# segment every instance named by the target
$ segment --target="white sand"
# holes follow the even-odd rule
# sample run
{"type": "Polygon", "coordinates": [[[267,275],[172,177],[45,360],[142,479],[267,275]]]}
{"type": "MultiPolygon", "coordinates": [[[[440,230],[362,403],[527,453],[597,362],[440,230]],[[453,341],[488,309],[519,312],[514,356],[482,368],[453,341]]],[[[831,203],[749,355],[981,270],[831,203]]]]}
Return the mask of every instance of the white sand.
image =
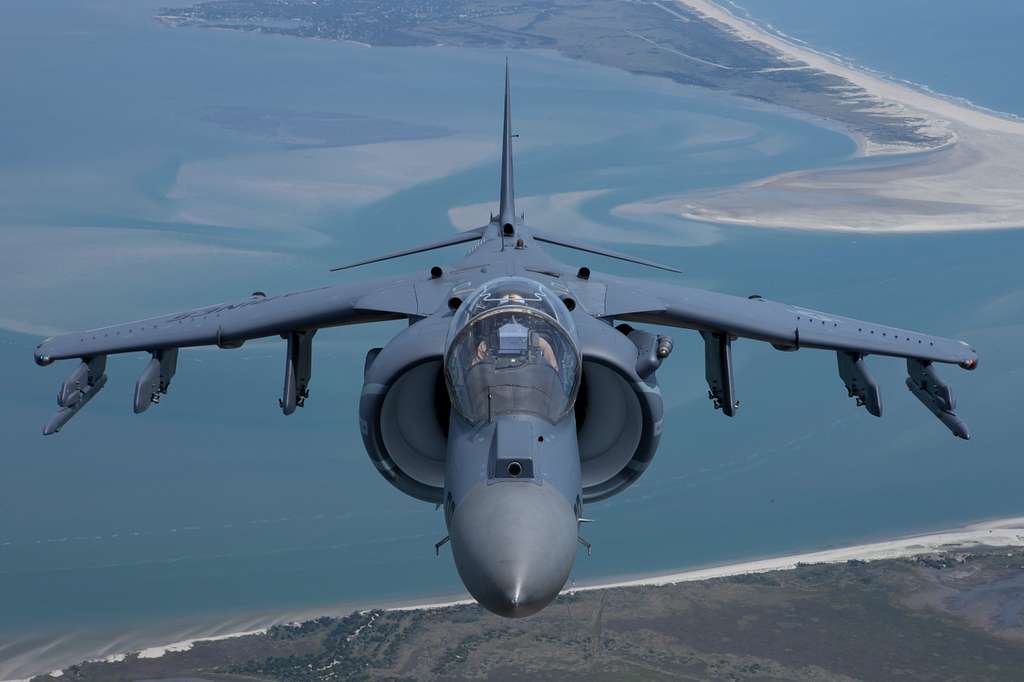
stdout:
{"type": "MultiPolygon", "coordinates": [[[[937,139],[953,140],[939,151],[913,157],[894,167],[817,170],[784,174],[727,189],[684,194],[619,206],[614,212],[624,215],[662,215],[714,223],[780,228],[843,230],[866,232],[920,232],[1024,227],[1024,121],[998,115],[882,78],[768,32],[707,0],[677,0],[684,5],[726,25],[742,39],[764,43],[789,58],[795,68],[806,66],[838,75],[868,93],[845,89],[839,95],[865,99],[865,106],[900,117],[913,116],[926,121],[937,139]]],[[[878,145],[850,132],[858,144],[857,157],[902,154],[922,149],[911,145],[878,145]]]]}
{"type": "MultiPolygon", "coordinates": [[[[182,652],[190,650],[195,643],[217,641],[253,635],[259,635],[267,632],[267,628],[239,632],[184,640],[169,644],[146,648],[138,652],[138,658],[142,659],[159,658],[170,652],[182,652]]],[[[123,660],[126,655],[114,654],[103,660],[123,660]]]]}
{"type": "MultiPolygon", "coordinates": [[[[974,524],[956,529],[853,546],[743,562],[659,575],[605,581],[571,588],[566,593],[624,587],[655,586],[780,570],[791,570],[802,564],[839,563],[851,560],[870,561],[914,556],[942,551],[969,550],[973,547],[996,546],[1024,546],[1024,517],[1014,517],[974,524]]],[[[268,627],[212,636],[199,637],[147,648],[137,652],[138,658],[158,658],[168,653],[188,651],[198,642],[216,641],[266,633],[268,627]]],[[[387,608],[392,611],[446,608],[474,603],[470,597],[436,602],[413,602],[387,608]]],[[[98,660],[117,662],[125,659],[129,654],[112,654],[98,660]]]]}
{"type": "Polygon", "coordinates": [[[869,94],[886,102],[894,103],[915,113],[984,130],[1004,132],[1019,135],[1024,133],[1024,123],[977,109],[885,79],[848,65],[835,58],[796,44],[766,31],[752,23],[734,15],[710,0],[676,0],[692,9],[727,26],[744,40],[764,43],[795,61],[819,70],[837,75],[862,88],[869,94]]]}
{"type": "MultiPolygon", "coordinates": [[[[1024,517],[1015,517],[974,524],[957,529],[841,548],[756,560],[673,573],[602,582],[580,586],[564,591],[569,593],[622,587],[655,586],[780,570],[793,570],[800,564],[839,563],[851,560],[871,561],[875,560],[910,557],[929,553],[982,546],[1024,546],[1024,517]]],[[[408,610],[442,608],[472,603],[471,598],[438,603],[407,605],[389,610],[408,610]]]]}
{"type": "Polygon", "coordinates": [[[575,591],[641,586],[656,586],[780,570],[791,570],[802,564],[842,563],[851,560],[871,561],[916,556],[935,552],[983,546],[1024,546],[1024,516],[972,525],[959,529],[847,547],[687,571],[658,576],[645,577],[578,587],[575,591]]]}

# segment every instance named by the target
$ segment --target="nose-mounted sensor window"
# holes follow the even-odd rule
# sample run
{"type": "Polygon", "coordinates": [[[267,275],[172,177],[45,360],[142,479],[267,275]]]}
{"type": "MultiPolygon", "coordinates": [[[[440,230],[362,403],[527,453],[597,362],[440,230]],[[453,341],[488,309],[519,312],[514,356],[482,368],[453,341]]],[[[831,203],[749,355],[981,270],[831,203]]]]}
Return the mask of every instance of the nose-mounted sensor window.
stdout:
{"type": "Polygon", "coordinates": [[[493,477],[497,479],[532,479],[534,476],[533,461],[529,458],[503,459],[495,459],[493,477]]]}

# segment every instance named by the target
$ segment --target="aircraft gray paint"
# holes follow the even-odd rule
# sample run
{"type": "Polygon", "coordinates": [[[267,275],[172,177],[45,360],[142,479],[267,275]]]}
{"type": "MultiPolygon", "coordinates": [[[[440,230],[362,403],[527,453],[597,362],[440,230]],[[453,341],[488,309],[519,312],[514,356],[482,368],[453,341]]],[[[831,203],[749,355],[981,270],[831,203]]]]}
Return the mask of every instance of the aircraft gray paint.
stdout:
{"type": "Polygon", "coordinates": [[[703,337],[709,395],[715,408],[733,417],[739,406],[733,383],[731,343],[739,337],[767,342],[779,350],[824,349],[836,352],[839,373],[850,397],[877,417],[883,412],[879,390],[865,363],[868,354],[906,358],[909,390],[958,437],[970,438],[949,388],[937,375],[933,363],[950,363],[974,370],[978,356],[966,343],[806,309],[753,296],[742,298],[682,286],[607,275],[565,265],[542,251],[544,242],[676,272],[673,268],[550,236],[531,227],[515,212],[508,73],[506,69],[499,214],[484,226],[441,241],[347,266],[360,265],[465,242],[476,242],[467,256],[444,269],[271,296],[257,293],[241,301],[46,339],[34,351],[37,364],[75,358],[80,362],[58,391],[58,412],[45,424],[44,435],[56,432],[105,386],[108,354],[145,351],[151,356],[135,386],[134,412],[143,412],[168,391],[180,348],[207,345],[236,349],[249,339],[279,335],[287,341],[282,412],[290,415],[309,397],[312,339],[319,328],[397,319],[408,319],[409,327],[366,356],[358,420],[366,449],[380,474],[403,493],[443,506],[449,537],[458,572],[470,593],[486,608],[502,616],[523,617],[543,609],[564,586],[574,562],[579,535],[583,505],[621,493],[649,467],[663,430],[663,404],[655,372],[673,349],[669,337],[629,327],[634,322],[695,330],[703,337]]]}

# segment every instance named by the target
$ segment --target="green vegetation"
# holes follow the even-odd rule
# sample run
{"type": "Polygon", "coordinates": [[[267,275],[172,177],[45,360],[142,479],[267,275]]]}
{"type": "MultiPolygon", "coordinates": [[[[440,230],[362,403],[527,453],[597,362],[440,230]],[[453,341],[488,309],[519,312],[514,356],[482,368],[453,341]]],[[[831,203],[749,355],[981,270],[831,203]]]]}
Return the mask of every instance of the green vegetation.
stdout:
{"type": "Polygon", "coordinates": [[[423,611],[371,611],[271,628],[265,635],[196,644],[192,650],[147,660],[130,657],[119,663],[86,663],[67,670],[63,679],[116,681],[179,677],[207,680],[281,680],[285,681],[522,679],[599,680],[727,679],[732,680],[890,680],[898,673],[901,679],[1018,680],[1024,667],[1024,548],[948,552],[911,559],[801,566],[797,569],[657,587],[616,588],[564,595],[539,615],[523,620],[502,620],[473,605],[423,611]]]}

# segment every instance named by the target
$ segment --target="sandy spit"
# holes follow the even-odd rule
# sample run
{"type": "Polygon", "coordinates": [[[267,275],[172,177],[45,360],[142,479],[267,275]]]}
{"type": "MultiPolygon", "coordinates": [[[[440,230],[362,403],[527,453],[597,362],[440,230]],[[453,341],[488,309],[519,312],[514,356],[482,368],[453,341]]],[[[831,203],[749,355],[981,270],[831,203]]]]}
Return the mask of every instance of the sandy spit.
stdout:
{"type": "Polygon", "coordinates": [[[736,186],[707,191],[683,193],[617,206],[612,213],[641,220],[667,216],[716,224],[758,227],[886,233],[954,231],[1024,227],[1024,122],[905,85],[852,66],[836,58],[793,43],[735,15],[710,0],[676,0],[682,4],[726,26],[741,40],[761,42],[783,54],[794,66],[821,70],[844,78],[876,101],[876,108],[899,117],[912,115],[952,134],[953,142],[927,154],[912,146],[875,144],[852,132],[848,133],[859,144],[855,156],[897,158],[899,163],[830,168],[787,173],[736,186]]]}

